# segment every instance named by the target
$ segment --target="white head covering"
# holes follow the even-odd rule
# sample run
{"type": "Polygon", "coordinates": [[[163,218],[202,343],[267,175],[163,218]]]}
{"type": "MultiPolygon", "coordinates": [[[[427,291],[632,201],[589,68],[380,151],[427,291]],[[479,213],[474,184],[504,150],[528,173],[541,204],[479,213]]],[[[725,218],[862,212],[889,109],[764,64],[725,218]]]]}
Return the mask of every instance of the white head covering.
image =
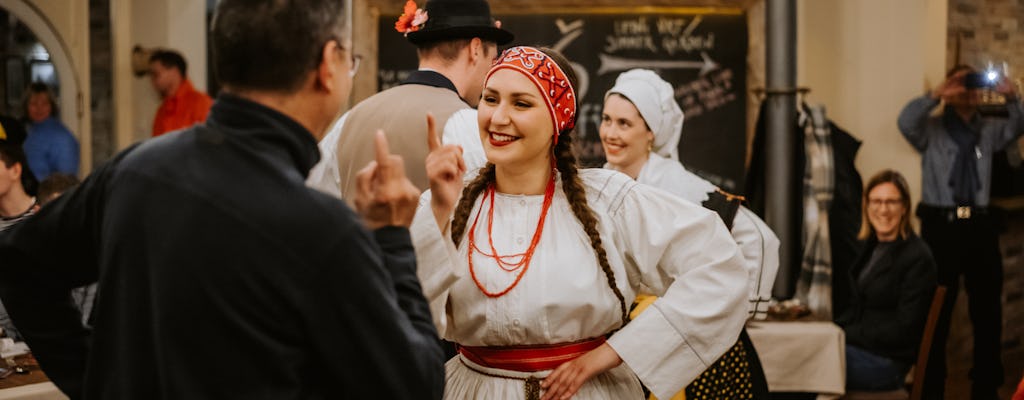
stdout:
{"type": "Polygon", "coordinates": [[[654,134],[653,152],[667,158],[678,160],[678,145],[684,118],[683,112],[675,99],[673,86],[662,79],[654,71],[643,69],[633,69],[618,75],[614,86],[606,93],[605,98],[614,93],[619,94],[631,101],[636,107],[648,126],[654,134]]]}

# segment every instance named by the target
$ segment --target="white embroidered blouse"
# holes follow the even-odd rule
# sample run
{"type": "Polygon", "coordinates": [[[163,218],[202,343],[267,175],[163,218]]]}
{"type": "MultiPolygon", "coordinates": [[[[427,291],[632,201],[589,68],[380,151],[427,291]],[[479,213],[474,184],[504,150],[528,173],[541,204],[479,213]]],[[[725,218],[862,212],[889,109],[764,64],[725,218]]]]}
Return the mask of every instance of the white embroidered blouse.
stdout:
{"type": "MultiPolygon", "coordinates": [[[[660,296],[650,309],[608,338],[608,343],[659,399],[672,397],[735,343],[747,315],[747,282],[742,255],[716,214],[661,190],[640,185],[622,173],[600,169],[580,170],[590,207],[598,218],[601,239],[619,287],[628,305],[639,291],[660,296]]],[[[477,246],[488,253],[488,206],[477,199],[458,249],[452,243],[448,226],[442,234],[430,209],[430,191],[424,193],[412,229],[420,279],[441,337],[471,347],[562,343],[602,336],[621,327],[621,305],[611,289],[580,222],[574,217],[559,181],[538,247],[520,283],[507,294],[494,299],[483,294],[471,277],[467,260],[466,234],[475,234],[477,246]],[[478,213],[480,219],[474,233],[469,229],[478,213]]],[[[494,202],[493,243],[500,255],[524,253],[530,244],[542,207],[543,195],[514,195],[498,193],[494,202]]],[[[477,280],[493,293],[512,285],[518,271],[505,272],[492,259],[474,251],[473,265],[477,280]]]]}

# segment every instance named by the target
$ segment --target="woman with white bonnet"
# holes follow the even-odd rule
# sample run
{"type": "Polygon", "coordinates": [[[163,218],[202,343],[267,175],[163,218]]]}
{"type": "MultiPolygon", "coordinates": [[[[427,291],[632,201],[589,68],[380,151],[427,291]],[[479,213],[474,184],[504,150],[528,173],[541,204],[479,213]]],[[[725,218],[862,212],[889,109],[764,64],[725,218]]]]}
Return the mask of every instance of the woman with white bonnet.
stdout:
{"type": "MultiPolygon", "coordinates": [[[[760,218],[740,204],[742,197],[726,193],[709,182],[685,169],[679,161],[678,150],[684,116],[675,99],[673,87],[651,70],[635,69],[619,75],[614,85],[606,94],[600,129],[600,134],[607,161],[605,167],[622,172],[641,183],[664,190],[689,201],[703,205],[719,214],[743,253],[750,291],[749,316],[762,319],[766,314],[767,304],[778,267],[778,239],[760,218]]],[[[742,384],[737,385],[734,379],[720,379],[724,369],[713,367],[686,388],[686,399],[717,398],[747,398],[767,391],[756,355],[744,331],[739,343],[716,363],[718,367],[736,364],[744,370],[742,384]],[[713,383],[717,379],[722,383],[717,386],[713,383]]],[[[633,314],[637,315],[654,300],[654,296],[639,296],[633,314]]]]}

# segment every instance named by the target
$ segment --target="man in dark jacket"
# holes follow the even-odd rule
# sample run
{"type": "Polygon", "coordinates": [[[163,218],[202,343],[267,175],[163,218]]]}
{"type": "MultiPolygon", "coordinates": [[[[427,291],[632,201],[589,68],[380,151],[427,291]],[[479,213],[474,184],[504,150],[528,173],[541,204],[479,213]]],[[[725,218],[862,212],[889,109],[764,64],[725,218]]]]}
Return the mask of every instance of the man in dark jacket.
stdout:
{"type": "Polygon", "coordinates": [[[352,83],[350,5],[341,0],[220,0],[211,34],[214,65],[224,89],[205,124],[150,140],[119,154],[81,185],[14,230],[0,236],[0,294],[47,375],[72,399],[216,399],[439,398],[443,389],[443,362],[435,331],[415,273],[415,258],[408,230],[419,193],[404,176],[401,160],[387,154],[385,141],[378,142],[377,161],[364,171],[357,203],[362,219],[340,201],[304,186],[305,175],[318,159],[317,140],[343,107],[352,83]],[[69,289],[99,280],[93,332],[83,327],[68,295],[69,289]]]}

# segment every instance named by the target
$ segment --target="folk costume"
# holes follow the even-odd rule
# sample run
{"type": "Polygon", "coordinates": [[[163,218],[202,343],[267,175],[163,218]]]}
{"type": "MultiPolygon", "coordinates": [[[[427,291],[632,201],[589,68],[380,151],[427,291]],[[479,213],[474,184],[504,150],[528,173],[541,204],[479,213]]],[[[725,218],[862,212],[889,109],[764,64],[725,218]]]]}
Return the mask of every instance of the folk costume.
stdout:
{"type": "MultiPolygon", "coordinates": [[[[748,311],[750,317],[765,318],[767,311],[767,303],[771,296],[771,289],[779,266],[778,253],[779,241],[769,227],[758,217],[740,204],[742,198],[725,193],[709,182],[685,169],[678,160],[678,146],[684,119],[684,114],[675,100],[673,87],[651,70],[634,69],[621,74],[605,97],[614,94],[624,97],[634,105],[654,136],[647,162],[642,167],[637,177],[637,182],[664,190],[679,197],[717,212],[730,231],[734,240],[740,247],[746,268],[749,293],[748,311]]],[[[767,385],[753,346],[744,332],[739,342],[711,368],[686,389],[686,399],[746,399],[767,395],[767,385]]],[[[651,296],[641,295],[633,312],[634,316],[639,315],[655,299],[651,296]]]]}
{"type": "MultiPolygon", "coordinates": [[[[412,228],[420,278],[440,335],[460,345],[460,353],[447,363],[446,399],[486,398],[535,399],[542,394],[538,384],[557,367],[607,342],[624,363],[587,381],[575,395],[575,399],[642,399],[641,381],[655,393],[667,398],[679,391],[735,343],[745,319],[746,277],[739,251],[714,213],[664,192],[641,185],[621,173],[599,169],[578,170],[614,279],[614,287],[628,300],[643,292],[661,295],[648,312],[623,327],[626,303],[614,293],[587,234],[572,210],[559,173],[554,172],[545,195],[511,195],[487,188],[475,201],[462,237],[452,243],[450,223],[439,229],[430,206],[430,191],[424,194],[412,228]]],[[[490,71],[507,68],[527,75],[543,93],[554,124],[552,133],[571,130],[575,121],[575,94],[563,71],[545,53],[527,46],[508,49],[490,71]]]]}
{"type": "MultiPolygon", "coordinates": [[[[457,88],[448,77],[430,69],[421,69],[414,72],[399,85],[376,94],[359,103],[331,128],[320,144],[323,159],[311,173],[308,181],[311,186],[344,199],[352,199],[356,190],[355,174],[373,160],[374,134],[378,129],[383,130],[388,139],[391,152],[403,157],[407,176],[420,190],[426,190],[429,183],[423,166],[428,153],[426,115],[432,114],[446,144],[458,144],[464,147],[464,158],[468,168],[477,169],[487,163],[479,137],[476,112],[459,94],[457,88]]],[[[427,2],[424,10],[415,10],[426,19],[421,25],[413,25],[404,17],[396,26],[411,42],[419,47],[439,42],[476,37],[504,45],[514,39],[512,34],[495,26],[486,0],[433,0],[427,2]]]]}

